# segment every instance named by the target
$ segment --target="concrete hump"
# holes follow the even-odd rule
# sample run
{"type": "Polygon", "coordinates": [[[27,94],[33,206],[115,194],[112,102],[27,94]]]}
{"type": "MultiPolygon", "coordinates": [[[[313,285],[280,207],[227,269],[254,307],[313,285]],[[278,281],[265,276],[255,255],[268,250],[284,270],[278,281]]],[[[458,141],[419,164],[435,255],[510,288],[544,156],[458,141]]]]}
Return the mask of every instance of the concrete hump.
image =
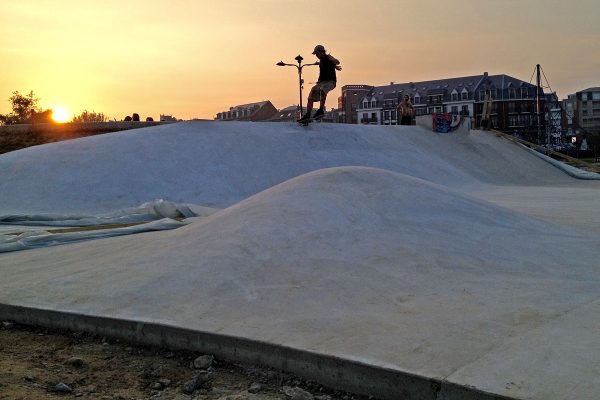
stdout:
{"type": "MultiPolygon", "coordinates": [[[[384,398],[431,399],[500,398],[565,399],[575,386],[585,395],[598,393],[597,375],[598,357],[597,320],[598,296],[598,238],[543,221],[462,193],[462,191],[397,171],[363,166],[338,166],[296,175],[179,229],[128,236],[0,255],[0,310],[11,308],[16,316],[22,307],[96,318],[87,327],[109,318],[117,328],[122,320],[139,327],[138,338],[145,338],[144,324],[220,335],[269,345],[273,356],[277,346],[384,369],[411,382],[398,386],[384,398]],[[461,396],[471,388],[485,389],[491,396],[461,396]],[[580,344],[564,347],[571,337],[584,337],[580,344]],[[544,396],[541,390],[559,392],[555,397],[544,396]],[[452,396],[444,394],[450,384],[456,390],[452,396]],[[428,396],[421,395],[424,382],[429,388],[428,396]],[[552,365],[551,375],[539,365],[552,365]],[[583,366],[572,374],[572,366],[583,366]]],[[[280,359],[270,365],[289,369],[288,359],[280,359]]],[[[157,329],[155,337],[170,339],[168,331],[157,329]]],[[[210,341],[189,340],[209,348],[210,341]]],[[[269,358],[254,352],[259,363],[269,358]]],[[[320,373],[321,363],[311,363],[320,373]]]]}
{"type": "Polygon", "coordinates": [[[560,234],[562,229],[511,210],[457,192],[437,184],[396,172],[368,167],[336,167],[314,171],[289,180],[248,198],[211,216],[198,223],[191,224],[172,233],[176,247],[178,240],[190,247],[219,238],[219,247],[231,256],[232,252],[222,247],[243,248],[258,258],[283,257],[273,263],[285,263],[295,256],[299,261],[307,255],[315,259],[366,260],[377,256],[398,257],[398,263],[426,263],[434,253],[443,258],[450,253],[465,255],[475,253],[479,257],[493,258],[500,248],[515,250],[521,248],[524,254],[529,254],[533,242],[523,246],[518,237],[522,234],[531,236],[532,232],[560,234]]]}
{"type": "Polygon", "coordinates": [[[296,124],[189,122],[125,131],[32,147],[0,156],[0,214],[49,213],[103,213],[134,206],[156,199],[223,208],[292,178],[324,168],[353,165],[386,169],[454,188],[473,187],[483,183],[497,185],[564,184],[574,181],[568,175],[510,142],[489,134],[457,135],[453,134],[439,135],[421,127],[385,126],[367,126],[340,124],[323,124],[304,129],[296,124]],[[35,187],[35,196],[30,195],[35,187]]]}

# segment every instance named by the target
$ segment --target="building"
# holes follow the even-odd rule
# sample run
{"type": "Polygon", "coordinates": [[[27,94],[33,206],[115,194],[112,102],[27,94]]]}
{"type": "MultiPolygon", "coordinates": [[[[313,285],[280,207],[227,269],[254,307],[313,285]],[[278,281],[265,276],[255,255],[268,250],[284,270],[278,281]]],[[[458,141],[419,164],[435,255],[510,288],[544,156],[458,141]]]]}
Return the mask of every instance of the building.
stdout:
{"type": "Polygon", "coordinates": [[[346,85],[341,88],[341,95],[338,99],[338,109],[337,122],[342,123],[346,123],[357,124],[358,122],[357,114],[356,110],[360,99],[374,87],[369,85],[346,85]]]}
{"type": "MultiPolygon", "coordinates": [[[[538,120],[543,133],[545,132],[543,115],[537,116],[536,96],[537,86],[506,75],[490,75],[486,72],[481,75],[417,82],[394,84],[374,87],[361,97],[356,110],[358,122],[364,124],[394,125],[399,123],[396,113],[396,107],[405,95],[409,95],[414,106],[416,116],[437,113],[448,113],[472,117],[475,128],[481,126],[481,116],[486,95],[490,96],[492,102],[490,118],[490,127],[512,133],[517,132],[529,140],[538,140],[537,132],[538,120]]],[[[540,99],[540,113],[544,110],[546,102],[546,94],[540,99]]]]}
{"type": "Polygon", "coordinates": [[[588,150],[590,154],[600,160],[600,87],[594,87],[580,91],[568,96],[568,98],[562,101],[562,119],[563,127],[566,131],[568,140],[581,150],[588,150]]]}
{"type": "Polygon", "coordinates": [[[576,101],[577,123],[578,127],[587,132],[595,134],[600,134],[600,87],[596,87],[590,88],[575,93],[576,101]]]}
{"type": "Polygon", "coordinates": [[[226,121],[266,121],[273,117],[278,111],[269,100],[241,105],[230,107],[229,111],[225,111],[217,114],[215,120],[226,121]]]}
{"type": "Polygon", "coordinates": [[[571,94],[573,95],[568,95],[567,99],[562,100],[561,109],[562,107],[562,127],[565,131],[567,135],[575,135],[579,126],[577,108],[577,99],[575,94],[571,94]]]}
{"type": "MultiPolygon", "coordinates": [[[[299,105],[293,105],[288,107],[287,107],[280,110],[267,121],[272,122],[295,122],[300,116],[299,109],[298,111],[299,105]]],[[[303,106],[302,114],[306,113],[306,108],[303,106]]]]}
{"type": "Polygon", "coordinates": [[[160,116],[159,121],[164,122],[174,122],[178,121],[177,118],[176,118],[171,115],[166,115],[160,114],[160,116]]]}

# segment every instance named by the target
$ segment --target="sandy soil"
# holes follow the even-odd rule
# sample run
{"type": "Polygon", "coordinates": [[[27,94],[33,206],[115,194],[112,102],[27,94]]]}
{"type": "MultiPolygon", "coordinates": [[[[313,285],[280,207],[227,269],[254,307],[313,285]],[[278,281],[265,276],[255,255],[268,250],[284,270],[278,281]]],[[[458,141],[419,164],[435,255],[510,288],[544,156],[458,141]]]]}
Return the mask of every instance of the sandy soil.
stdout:
{"type": "Polygon", "coordinates": [[[142,347],[120,341],[85,334],[53,331],[42,328],[22,326],[6,321],[0,323],[0,400],[74,398],[111,400],[134,399],[260,400],[289,399],[293,400],[368,399],[364,397],[335,391],[290,375],[262,368],[232,364],[214,360],[211,366],[203,369],[196,361],[201,354],[182,352],[172,352],[166,349],[142,347]],[[196,388],[189,385],[196,376],[196,388]]]}

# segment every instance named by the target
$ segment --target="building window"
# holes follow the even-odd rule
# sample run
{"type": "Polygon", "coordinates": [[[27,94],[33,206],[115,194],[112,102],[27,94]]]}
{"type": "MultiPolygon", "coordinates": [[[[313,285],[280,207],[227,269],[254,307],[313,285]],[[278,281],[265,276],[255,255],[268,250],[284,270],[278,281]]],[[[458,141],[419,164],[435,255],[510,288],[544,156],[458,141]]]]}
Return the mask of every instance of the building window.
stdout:
{"type": "Polygon", "coordinates": [[[377,114],[375,113],[371,113],[371,118],[374,122],[377,118],[377,114]]]}
{"type": "Polygon", "coordinates": [[[459,93],[455,92],[451,94],[451,100],[454,101],[458,101],[458,94],[459,93]]]}
{"type": "Polygon", "coordinates": [[[592,95],[592,99],[595,100],[600,100],[600,92],[593,92],[592,95]]]}
{"type": "Polygon", "coordinates": [[[371,103],[371,108],[375,108],[376,106],[376,100],[372,100],[371,103]]]}
{"type": "Polygon", "coordinates": [[[464,115],[469,116],[470,114],[468,105],[462,105],[461,114],[464,115]]]}
{"type": "Polygon", "coordinates": [[[420,104],[420,95],[419,97],[418,95],[414,97],[414,104],[420,104]]]}
{"type": "Polygon", "coordinates": [[[451,109],[451,113],[455,115],[459,114],[458,113],[458,106],[452,106],[451,109]]]}
{"type": "Polygon", "coordinates": [[[519,117],[520,125],[523,126],[530,126],[530,116],[528,115],[520,115],[519,117]]]}
{"type": "Polygon", "coordinates": [[[508,102],[508,112],[512,113],[516,112],[516,107],[515,102],[508,102]]]}

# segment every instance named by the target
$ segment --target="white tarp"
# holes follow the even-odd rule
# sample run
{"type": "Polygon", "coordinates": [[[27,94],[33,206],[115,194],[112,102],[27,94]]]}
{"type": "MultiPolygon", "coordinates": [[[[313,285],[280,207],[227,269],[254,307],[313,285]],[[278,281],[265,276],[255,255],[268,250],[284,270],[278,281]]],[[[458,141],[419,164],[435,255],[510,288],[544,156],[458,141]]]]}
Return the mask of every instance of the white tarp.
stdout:
{"type": "Polygon", "coordinates": [[[144,232],[175,229],[185,225],[187,223],[168,218],[164,218],[159,220],[120,228],[78,231],[72,232],[53,233],[48,231],[27,231],[17,235],[7,234],[0,235],[0,253],[7,252],[59,245],[87,240],[134,234],[144,232]]]}
{"type": "Polygon", "coordinates": [[[0,215],[0,224],[8,225],[41,226],[82,227],[112,224],[118,224],[139,223],[153,221],[164,218],[184,218],[211,215],[216,209],[188,204],[180,204],[161,199],[154,201],[145,203],[138,207],[128,208],[114,212],[100,215],[70,214],[32,214],[0,215]]]}
{"type": "Polygon", "coordinates": [[[188,204],[179,204],[161,199],[145,203],[138,207],[130,208],[107,214],[100,215],[54,214],[8,215],[0,216],[0,224],[11,227],[0,236],[0,253],[5,252],[58,245],[72,242],[132,234],[151,231],[174,229],[186,224],[175,219],[185,220],[189,218],[207,216],[213,213],[218,209],[188,204]],[[67,232],[55,232],[41,228],[46,226],[50,227],[73,228],[81,228],[98,227],[94,230],[83,230],[67,232]],[[109,229],[102,228],[111,225],[109,229]]]}

